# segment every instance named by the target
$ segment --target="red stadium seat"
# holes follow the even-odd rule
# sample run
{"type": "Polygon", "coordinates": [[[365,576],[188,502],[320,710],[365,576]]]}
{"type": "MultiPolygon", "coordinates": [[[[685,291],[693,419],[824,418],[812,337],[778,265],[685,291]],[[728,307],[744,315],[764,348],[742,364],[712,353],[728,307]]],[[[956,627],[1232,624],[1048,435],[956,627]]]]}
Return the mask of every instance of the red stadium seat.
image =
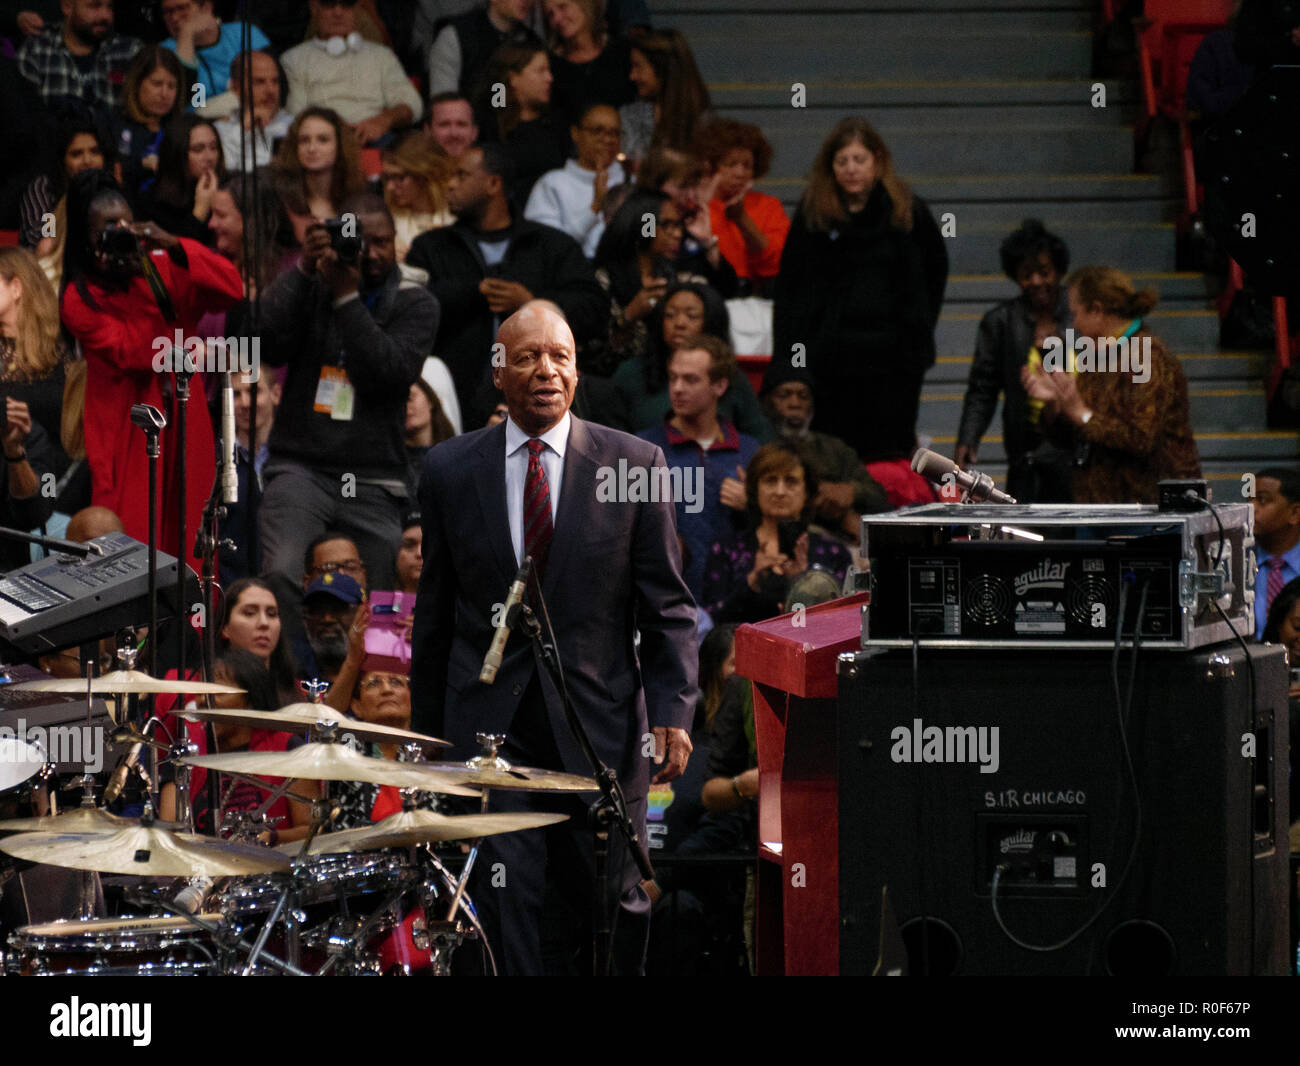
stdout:
{"type": "Polygon", "coordinates": [[[1198,44],[1205,34],[1226,24],[1233,5],[1231,0],[1146,0],[1143,17],[1134,21],[1139,33],[1138,43],[1145,111],[1149,119],[1162,112],[1175,119],[1182,113],[1188,66],[1198,44]]]}
{"type": "Polygon", "coordinates": [[[382,168],[381,157],[381,150],[377,148],[363,148],[361,153],[362,159],[362,170],[368,180],[379,176],[382,168]]]}
{"type": "Polygon", "coordinates": [[[19,245],[19,231],[15,230],[0,230],[0,247],[15,246],[19,245]]]}

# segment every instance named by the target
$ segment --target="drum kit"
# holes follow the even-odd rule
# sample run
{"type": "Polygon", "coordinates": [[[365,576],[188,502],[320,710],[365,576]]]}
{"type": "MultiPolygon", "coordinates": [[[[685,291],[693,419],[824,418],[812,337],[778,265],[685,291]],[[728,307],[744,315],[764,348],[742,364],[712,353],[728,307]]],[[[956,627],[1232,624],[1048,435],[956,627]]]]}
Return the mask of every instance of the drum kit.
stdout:
{"type": "MultiPolygon", "coordinates": [[[[113,739],[151,748],[174,771],[176,822],[158,820],[151,786],[139,818],[121,817],[96,804],[96,778],[85,774],[80,808],[0,821],[0,849],[16,859],[82,871],[84,884],[98,873],[136,877],[127,899],[144,913],[106,919],[92,917],[92,890],[82,891],[83,909],[78,918],[24,926],[10,935],[2,971],[9,975],[447,975],[453,953],[466,942],[478,942],[493,973],[496,966],[466,888],[483,837],[560,823],[566,814],[487,812],[492,790],[582,793],[597,791],[595,779],[510,764],[497,754],[504,737],[481,734],[482,754],[465,762],[426,762],[425,752],[450,746],[438,738],[347,717],[320,702],[325,686],[306,686],[314,700],[271,711],[188,708],[177,713],[190,721],[296,733],[302,742],[283,751],[239,751],[200,755],[184,733],[164,744],[150,734],[165,728],[158,719],[116,730],[113,739]],[[221,825],[230,838],[195,833],[189,776],[194,767],[256,785],[267,797],[255,811],[230,812],[221,825]],[[402,810],[366,827],[327,831],[340,808],[329,800],[332,782],[359,782],[399,789],[402,810]],[[311,822],[305,839],[270,847],[257,842],[273,828],[265,812],[283,795],[310,804],[311,822]],[[449,815],[417,808],[418,797],[428,793],[479,798],[481,814],[449,815]],[[397,760],[365,755],[349,741],[398,746],[397,760]],[[457,853],[435,850],[439,844],[461,845],[457,853]]],[[[22,688],[117,698],[158,693],[239,695],[242,690],[204,682],[155,678],[134,669],[133,655],[125,653],[124,668],[93,679],[28,681],[22,688]]],[[[0,799],[43,778],[41,753],[0,744],[0,799]]]]}

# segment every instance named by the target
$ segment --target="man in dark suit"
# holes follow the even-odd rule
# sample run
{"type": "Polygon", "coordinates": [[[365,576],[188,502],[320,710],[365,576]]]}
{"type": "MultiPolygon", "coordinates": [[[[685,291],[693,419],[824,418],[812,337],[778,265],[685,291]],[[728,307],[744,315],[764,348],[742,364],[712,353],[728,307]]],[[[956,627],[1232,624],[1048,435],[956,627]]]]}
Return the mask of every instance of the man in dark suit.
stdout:
{"type": "MultiPolygon", "coordinates": [[[[475,733],[506,733],[505,757],[518,764],[590,773],[563,717],[561,701],[529,641],[514,633],[493,686],[480,684],[478,676],[513,575],[525,554],[534,557],[571,698],[597,752],[617,773],[642,840],[651,761],[660,766],[655,782],[679,776],[691,751],[689,733],[696,697],[695,606],[682,578],[673,502],[624,500],[635,493],[607,491],[614,471],[667,468],[661,449],[626,434],[577,419],[569,413],[577,380],[575,341],[558,306],[533,300],[508,319],[497,335],[505,357],[491,372],[510,409],[505,423],[443,442],[426,457],[420,491],[425,561],[415,608],[412,728],[447,738],[460,758],[476,753],[475,733]]],[[[487,838],[470,889],[499,965],[505,973],[576,972],[589,965],[593,851],[585,809],[592,798],[495,792],[492,809],[563,811],[571,820],[546,829],[487,838]]],[[[616,832],[611,834],[611,896],[618,894],[615,972],[640,972],[645,952],[649,905],[634,864],[616,832]]]]}

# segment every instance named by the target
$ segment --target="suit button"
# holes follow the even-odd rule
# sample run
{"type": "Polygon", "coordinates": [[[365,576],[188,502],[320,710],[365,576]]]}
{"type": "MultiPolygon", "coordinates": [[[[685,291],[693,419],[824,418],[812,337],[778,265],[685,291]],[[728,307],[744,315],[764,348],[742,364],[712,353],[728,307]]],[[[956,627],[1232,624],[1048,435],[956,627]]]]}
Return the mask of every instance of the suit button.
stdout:
{"type": "Polygon", "coordinates": [[[519,684],[515,684],[513,687],[513,694],[517,696],[522,693],[522,686],[519,684]]]}

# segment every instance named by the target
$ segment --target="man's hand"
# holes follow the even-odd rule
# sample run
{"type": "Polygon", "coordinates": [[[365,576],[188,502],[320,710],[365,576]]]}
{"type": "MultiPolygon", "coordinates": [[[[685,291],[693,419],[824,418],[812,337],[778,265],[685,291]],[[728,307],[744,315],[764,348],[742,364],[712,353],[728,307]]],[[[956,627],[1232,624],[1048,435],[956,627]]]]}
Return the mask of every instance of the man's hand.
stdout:
{"type": "Polygon", "coordinates": [[[852,508],[854,500],[854,485],[850,482],[822,482],[819,487],[819,491],[814,505],[816,512],[832,521],[838,521],[852,508]]]}
{"type": "Polygon", "coordinates": [[[327,248],[317,261],[318,272],[335,300],[358,291],[360,284],[360,267],[359,262],[348,264],[340,260],[338,254],[331,248],[327,248]]]}
{"type": "Polygon", "coordinates": [[[43,18],[36,11],[20,11],[17,17],[17,26],[24,35],[34,36],[42,32],[45,26],[43,18]]]}
{"type": "Polygon", "coordinates": [[[968,470],[977,464],[978,458],[978,447],[959,443],[956,447],[954,453],[954,461],[964,470],[968,470]]]}
{"type": "Polygon", "coordinates": [[[483,295],[493,313],[503,315],[511,314],[526,303],[534,298],[532,293],[520,283],[497,278],[485,278],[479,285],[479,290],[483,295]]]}
{"type": "Polygon", "coordinates": [[[663,764],[663,768],[652,779],[652,784],[664,783],[679,777],[684,770],[693,748],[688,731],[673,727],[654,727],[653,732],[655,740],[655,752],[654,761],[656,765],[663,764]],[[665,753],[668,759],[665,763],[665,753]]]}
{"type": "Polygon", "coordinates": [[[348,630],[348,649],[346,661],[359,669],[365,655],[365,642],[366,632],[371,620],[371,607],[367,604],[362,604],[358,609],[348,630]]]}
{"type": "Polygon", "coordinates": [[[381,113],[357,123],[353,128],[354,133],[360,146],[364,146],[385,136],[389,131],[391,127],[390,121],[381,113]]]}
{"type": "Polygon", "coordinates": [[[316,272],[321,257],[330,250],[330,237],[328,232],[320,222],[314,222],[307,229],[304,236],[300,266],[305,273],[312,274],[316,272]]]}
{"type": "Polygon", "coordinates": [[[178,44],[184,36],[191,41],[200,41],[208,39],[215,33],[219,33],[221,23],[210,9],[196,7],[180,26],[177,33],[178,44]]]}
{"type": "Polygon", "coordinates": [[[724,479],[720,489],[720,501],[724,506],[737,511],[744,511],[747,507],[746,484],[746,475],[743,467],[736,466],[736,476],[724,479]]]}

